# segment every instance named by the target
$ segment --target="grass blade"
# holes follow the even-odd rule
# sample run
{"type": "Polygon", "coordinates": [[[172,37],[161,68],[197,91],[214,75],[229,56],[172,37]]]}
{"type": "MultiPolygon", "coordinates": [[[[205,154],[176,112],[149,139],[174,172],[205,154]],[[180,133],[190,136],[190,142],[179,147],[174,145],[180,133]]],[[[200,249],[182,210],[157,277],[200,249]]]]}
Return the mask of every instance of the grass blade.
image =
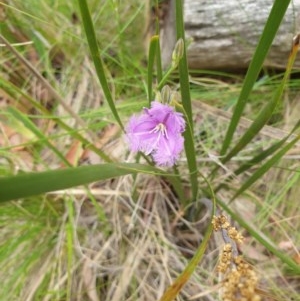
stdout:
{"type": "Polygon", "coordinates": [[[103,90],[103,92],[107,100],[108,104],[115,119],[122,129],[125,130],[122,122],[117,111],[111,92],[109,88],[105,73],[104,66],[101,58],[100,53],[98,46],[94,28],[91,16],[88,7],[86,0],[78,0],[79,5],[83,23],[87,39],[91,54],[99,81],[103,90]]]}
{"type": "MultiPolygon", "coordinates": [[[[155,27],[156,35],[158,35],[158,46],[156,49],[156,64],[157,82],[159,83],[162,79],[163,75],[162,62],[161,57],[160,40],[159,36],[160,30],[160,21],[158,15],[156,15],[155,20],[155,27]]],[[[158,0],[156,0],[155,7],[156,11],[159,11],[159,5],[158,0]]]]}
{"type": "Polygon", "coordinates": [[[70,168],[33,173],[25,173],[7,177],[0,178],[0,185],[1,189],[0,194],[0,202],[8,201],[19,198],[23,198],[48,192],[58,190],[70,188],[75,186],[87,184],[93,182],[121,176],[129,174],[144,173],[166,176],[176,189],[177,184],[176,180],[176,176],[172,175],[153,167],[146,165],[130,163],[123,163],[118,164],[114,163],[106,163],[89,166],[82,166],[74,168],[70,168]]]}
{"type": "Polygon", "coordinates": [[[211,223],[207,229],[203,238],[202,242],[196,252],[192,259],[182,273],[166,291],[162,297],[161,297],[160,301],[169,301],[174,300],[183,287],[187,282],[195,270],[197,266],[201,260],[208,245],[209,240],[213,231],[213,227],[211,223]]]}
{"type": "Polygon", "coordinates": [[[271,117],[277,105],[281,99],[283,93],[287,82],[289,78],[294,62],[296,58],[299,47],[299,35],[294,38],[293,45],[291,52],[289,56],[287,67],[283,78],[273,97],[269,103],[262,109],[258,116],[247,130],[239,141],[229,153],[226,157],[221,160],[223,164],[228,161],[248,144],[259,132],[262,128],[268,121],[271,117]]]}
{"type": "Polygon", "coordinates": [[[182,101],[183,108],[185,112],[187,120],[187,125],[188,125],[184,134],[185,143],[184,143],[188,166],[189,169],[193,200],[196,200],[198,192],[197,166],[195,149],[193,135],[193,125],[192,112],[190,91],[189,78],[186,49],[185,42],[185,38],[183,16],[183,7],[182,0],[176,0],[176,22],[177,40],[182,39],[184,47],[183,48],[183,55],[179,62],[179,74],[180,86],[182,101]]]}
{"type": "MultiPolygon", "coordinates": [[[[68,113],[72,116],[77,123],[77,124],[83,126],[81,127],[86,127],[86,125],[82,119],[78,116],[68,104],[66,104],[63,98],[52,86],[40,73],[32,64],[13,47],[0,33],[0,39],[17,58],[19,61],[23,63],[42,84],[53,96],[68,113]]],[[[94,136],[92,132],[88,134],[93,138],[94,138],[94,136]]]]}
{"type": "Polygon", "coordinates": [[[252,236],[272,253],[291,268],[294,271],[298,274],[300,274],[300,266],[292,259],[288,256],[278,250],[273,243],[269,241],[269,239],[264,238],[262,234],[258,233],[254,228],[253,226],[250,226],[249,221],[245,221],[239,214],[235,214],[224,202],[218,199],[217,198],[217,203],[242,227],[248,231],[251,236],[252,236]]]}
{"type": "Polygon", "coordinates": [[[261,179],[263,175],[279,161],[287,151],[293,147],[296,142],[300,139],[300,136],[298,136],[295,138],[284,147],[275,155],[271,158],[264,164],[255,172],[253,174],[242,186],[234,195],[231,200],[232,201],[241,194],[253,184],[258,180],[261,179]]]}
{"type": "Polygon", "coordinates": [[[156,68],[157,78],[157,82],[160,82],[162,80],[163,76],[162,60],[161,56],[160,43],[160,38],[158,41],[158,46],[156,50],[156,68]]]}
{"type": "Polygon", "coordinates": [[[86,147],[86,148],[91,150],[95,153],[106,162],[112,162],[111,158],[89,141],[80,134],[80,133],[69,126],[61,119],[57,117],[52,115],[45,107],[28,95],[23,91],[19,88],[7,81],[0,77],[0,87],[5,88],[6,93],[13,97],[17,99],[20,95],[30,102],[33,106],[46,116],[51,119],[62,128],[67,131],[69,135],[78,140],[82,142],[86,147]]]}
{"type": "Polygon", "coordinates": [[[159,39],[158,35],[154,35],[156,36],[151,37],[149,49],[148,60],[148,74],[147,78],[148,90],[148,97],[149,107],[153,98],[152,94],[153,76],[153,70],[155,59],[156,54],[158,53],[157,49],[159,46],[159,39]]]}
{"type": "MultiPolygon", "coordinates": [[[[237,176],[246,171],[252,167],[260,163],[273,154],[283,146],[292,134],[292,131],[290,134],[281,140],[277,142],[248,161],[243,164],[239,167],[232,173],[236,176],[237,176]]],[[[223,183],[222,183],[215,189],[215,193],[225,187],[228,187],[230,181],[234,179],[235,178],[231,176],[223,183]]]]}
{"type": "Polygon", "coordinates": [[[225,155],[228,149],[231,142],[237,126],[246,104],[250,93],[253,87],[269,49],[275,36],[281,22],[284,16],[290,2],[289,0],[284,1],[280,0],[275,0],[270,14],[263,31],[259,42],[257,46],[246,75],[243,86],[238,99],[234,112],[225,137],[223,143],[220,153],[221,156],[225,155]]]}
{"type": "Polygon", "coordinates": [[[287,141],[295,131],[297,129],[300,127],[300,122],[299,120],[291,132],[284,138],[260,153],[244,164],[242,165],[236,170],[234,172],[235,175],[238,175],[247,170],[251,167],[261,162],[281,148],[287,141]]]}
{"type": "Polygon", "coordinates": [[[214,217],[216,210],[216,200],[212,189],[208,181],[204,178],[202,179],[207,183],[209,191],[208,192],[211,197],[212,209],[210,221],[208,228],[207,228],[202,241],[199,247],[190,261],[184,270],[177,278],[174,282],[165,292],[159,301],[169,301],[174,300],[183,287],[187,282],[195,270],[199,263],[203,257],[204,253],[207,248],[209,240],[213,231],[212,218],[214,217]]]}
{"type": "Polygon", "coordinates": [[[40,139],[42,143],[43,143],[57,155],[66,166],[70,166],[70,164],[66,159],[65,157],[48,139],[35,125],[28,117],[12,107],[8,107],[7,111],[19,121],[28,129],[38,138],[40,139]]]}

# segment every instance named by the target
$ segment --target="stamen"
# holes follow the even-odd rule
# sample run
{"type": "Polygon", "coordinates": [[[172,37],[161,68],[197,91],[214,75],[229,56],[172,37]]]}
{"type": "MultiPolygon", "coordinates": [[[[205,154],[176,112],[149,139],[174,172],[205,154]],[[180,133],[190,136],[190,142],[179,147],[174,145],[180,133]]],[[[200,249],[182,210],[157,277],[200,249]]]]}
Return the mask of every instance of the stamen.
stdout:
{"type": "Polygon", "coordinates": [[[168,140],[168,135],[166,127],[163,123],[160,123],[156,125],[150,132],[151,133],[158,133],[158,131],[160,135],[161,134],[167,138],[168,140]]]}

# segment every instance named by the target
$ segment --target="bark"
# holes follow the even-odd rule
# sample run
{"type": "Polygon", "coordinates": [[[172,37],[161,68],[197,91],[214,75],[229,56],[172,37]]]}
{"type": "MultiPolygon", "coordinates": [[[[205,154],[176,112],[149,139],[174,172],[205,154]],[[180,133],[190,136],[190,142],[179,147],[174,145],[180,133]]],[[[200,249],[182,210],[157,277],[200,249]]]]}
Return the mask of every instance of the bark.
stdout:
{"type": "MultiPolygon", "coordinates": [[[[191,41],[188,50],[188,59],[190,68],[195,69],[243,69],[247,68],[251,59],[273,4],[273,0],[185,0],[184,7],[184,16],[186,32],[186,38],[191,41]]],[[[297,32],[299,18],[300,4],[300,0],[293,0],[289,7],[264,64],[264,67],[285,68],[293,37],[297,32]]],[[[169,6],[169,11],[164,20],[161,38],[162,57],[165,67],[170,60],[171,54],[176,41],[175,24],[175,9],[174,4],[175,0],[170,0],[169,6]]],[[[295,62],[295,66],[300,67],[300,59],[295,62]]]]}

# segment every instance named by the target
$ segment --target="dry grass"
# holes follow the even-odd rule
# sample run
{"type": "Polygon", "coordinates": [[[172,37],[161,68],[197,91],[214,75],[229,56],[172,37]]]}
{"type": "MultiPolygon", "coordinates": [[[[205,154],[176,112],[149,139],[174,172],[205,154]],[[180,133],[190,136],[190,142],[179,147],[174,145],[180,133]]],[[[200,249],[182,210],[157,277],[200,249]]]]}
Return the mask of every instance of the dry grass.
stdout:
{"type": "MultiPolygon", "coordinates": [[[[88,187],[50,193],[43,196],[1,205],[0,222],[0,300],[40,301],[65,300],[88,301],[159,300],[165,290],[183,270],[201,242],[209,220],[209,210],[194,203],[184,209],[173,190],[164,178],[140,175],[135,179],[129,176],[93,184],[88,187]]],[[[103,101],[103,95],[98,85],[92,63],[80,40],[76,40],[65,48],[64,31],[55,31],[61,22],[76,30],[66,37],[73,39],[73,34],[80,34],[79,27],[72,27],[72,19],[65,20],[61,14],[54,14],[55,25],[47,35],[60,41],[50,67],[40,61],[40,53],[29,44],[21,51],[39,73],[46,72],[48,81],[58,90],[65,104],[84,120],[86,128],[80,128],[73,119],[66,117],[66,110],[62,108],[32,72],[9,51],[3,51],[1,78],[15,85],[49,110],[50,117],[43,114],[15,89],[11,94],[6,88],[0,91],[2,112],[0,116],[1,176],[19,171],[36,171],[63,167],[63,164],[49,148],[4,110],[9,106],[18,108],[32,119],[36,125],[72,165],[97,164],[102,160],[55,123],[53,116],[60,118],[73,129],[85,135],[88,130],[94,144],[120,161],[134,161],[134,155],[127,153],[127,148],[103,101]],[[75,56],[62,57],[61,50],[75,56]],[[53,62],[60,62],[53,68],[53,62]]],[[[274,245],[299,263],[300,230],[299,185],[299,144],[291,152],[245,194],[232,204],[231,208],[259,233],[272,239],[274,245]]],[[[263,300],[299,300],[299,275],[291,274],[281,261],[244,231],[245,242],[238,248],[260,278],[258,291],[263,300]]],[[[231,113],[195,101],[194,107],[195,125],[195,141],[197,146],[199,169],[206,177],[215,163],[219,164],[218,153],[231,113]]],[[[203,260],[179,295],[178,300],[197,300],[210,301],[221,300],[223,276],[216,269],[224,242],[220,234],[216,233],[212,238],[203,260]]],[[[143,75],[134,75],[135,69],[119,71],[113,64],[115,52],[105,51],[107,63],[116,70],[115,81],[110,83],[124,117],[141,107],[143,85],[133,83],[143,75]],[[130,74],[128,81],[124,75],[128,70],[130,74]]],[[[263,149],[272,142],[284,137],[285,131],[270,126],[264,128],[260,135],[242,155],[226,166],[212,182],[215,186],[226,179],[245,158],[263,149]]],[[[284,124],[288,130],[297,119],[298,98],[286,101],[284,124]]],[[[219,192],[217,196],[226,202],[245,177],[235,178],[230,188],[219,192]]],[[[179,166],[188,195],[189,189],[186,162],[182,157],[179,166]]],[[[221,88],[229,85],[221,80],[212,88],[221,100],[224,94],[221,88]]],[[[44,35],[49,28],[49,23],[38,20],[44,35]]],[[[250,122],[243,118],[237,137],[250,122]]],[[[23,32],[14,32],[15,39],[24,42],[23,32]]],[[[46,55],[54,50],[44,46],[46,55]]],[[[27,7],[21,7],[24,11],[31,10],[27,7]]],[[[104,36],[106,41],[110,39],[110,35],[104,36]]],[[[241,231],[240,227],[231,221],[241,231]]]]}

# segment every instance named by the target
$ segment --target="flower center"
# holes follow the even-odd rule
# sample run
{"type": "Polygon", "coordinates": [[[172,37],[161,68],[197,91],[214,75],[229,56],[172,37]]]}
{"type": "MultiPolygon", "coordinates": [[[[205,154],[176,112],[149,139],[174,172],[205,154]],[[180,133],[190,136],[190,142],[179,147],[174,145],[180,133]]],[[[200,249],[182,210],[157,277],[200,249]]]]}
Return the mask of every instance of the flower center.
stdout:
{"type": "Polygon", "coordinates": [[[167,138],[168,140],[168,135],[166,127],[163,123],[160,123],[156,125],[153,129],[152,131],[151,129],[151,133],[157,133],[161,134],[167,138]]]}

